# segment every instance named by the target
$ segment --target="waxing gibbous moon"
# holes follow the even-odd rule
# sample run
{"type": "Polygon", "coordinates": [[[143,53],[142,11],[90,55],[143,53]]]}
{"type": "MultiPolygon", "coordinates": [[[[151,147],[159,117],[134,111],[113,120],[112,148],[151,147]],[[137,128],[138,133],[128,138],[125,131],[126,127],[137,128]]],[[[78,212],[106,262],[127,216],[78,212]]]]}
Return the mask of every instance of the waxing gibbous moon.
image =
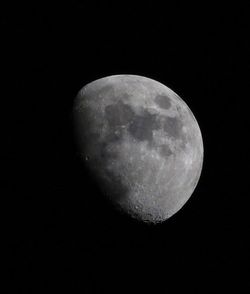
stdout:
{"type": "Polygon", "coordinates": [[[100,188],[113,204],[132,217],[145,222],[156,223],[164,221],[179,211],[191,196],[198,182],[201,173],[203,160],[203,145],[201,132],[193,113],[182,99],[168,87],[150,78],[134,75],[114,75],[95,80],[82,88],[75,99],[73,109],[76,140],[82,160],[97,182],[100,188]]]}

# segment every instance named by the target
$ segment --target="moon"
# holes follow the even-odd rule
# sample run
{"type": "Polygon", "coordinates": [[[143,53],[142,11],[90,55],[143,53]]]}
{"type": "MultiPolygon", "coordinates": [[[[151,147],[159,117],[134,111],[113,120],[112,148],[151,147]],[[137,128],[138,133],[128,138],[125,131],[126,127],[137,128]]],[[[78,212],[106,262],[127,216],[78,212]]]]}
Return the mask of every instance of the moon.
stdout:
{"type": "Polygon", "coordinates": [[[82,88],[74,100],[73,111],[75,136],[79,152],[86,167],[94,177],[103,193],[118,208],[130,216],[140,221],[152,223],[162,222],[171,217],[183,207],[194,191],[200,177],[203,161],[203,143],[200,128],[193,114],[185,102],[172,90],[158,81],[142,76],[125,74],[109,76],[93,81],[82,88]]]}

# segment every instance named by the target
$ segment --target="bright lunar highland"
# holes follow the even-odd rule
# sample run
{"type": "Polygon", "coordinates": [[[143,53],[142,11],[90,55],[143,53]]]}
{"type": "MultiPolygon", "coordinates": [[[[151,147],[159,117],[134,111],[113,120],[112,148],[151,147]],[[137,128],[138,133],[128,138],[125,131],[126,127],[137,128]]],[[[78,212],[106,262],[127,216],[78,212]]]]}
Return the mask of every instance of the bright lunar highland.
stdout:
{"type": "Polygon", "coordinates": [[[75,99],[73,108],[74,120],[74,126],[79,152],[83,161],[103,192],[115,206],[134,218],[145,222],[156,223],[166,220],[178,211],[191,196],[198,182],[201,173],[203,160],[203,145],[201,132],[193,113],[182,99],[168,87],[152,79],[135,75],[114,75],[95,80],[82,88],[75,99]]]}

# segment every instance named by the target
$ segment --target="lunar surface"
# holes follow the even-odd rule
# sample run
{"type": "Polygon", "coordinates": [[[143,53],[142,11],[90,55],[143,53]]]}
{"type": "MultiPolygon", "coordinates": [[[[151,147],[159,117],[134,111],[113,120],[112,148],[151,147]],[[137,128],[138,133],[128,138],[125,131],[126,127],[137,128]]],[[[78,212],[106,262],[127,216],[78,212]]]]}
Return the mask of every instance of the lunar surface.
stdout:
{"type": "Polygon", "coordinates": [[[149,78],[133,75],[114,75],[95,80],[81,89],[75,99],[73,109],[75,133],[81,158],[99,185],[103,192],[117,208],[140,221],[155,223],[161,222],[169,218],[179,210],[191,196],[198,182],[201,172],[203,160],[203,145],[201,133],[197,122],[192,112],[183,100],[167,86],[149,78]]]}

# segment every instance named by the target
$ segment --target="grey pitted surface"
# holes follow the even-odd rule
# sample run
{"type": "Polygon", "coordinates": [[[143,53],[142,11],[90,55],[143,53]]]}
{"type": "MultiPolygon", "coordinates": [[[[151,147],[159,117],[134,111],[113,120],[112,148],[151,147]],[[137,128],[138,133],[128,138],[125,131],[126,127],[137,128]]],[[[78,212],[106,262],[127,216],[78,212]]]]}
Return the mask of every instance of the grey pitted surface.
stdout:
{"type": "Polygon", "coordinates": [[[179,210],[193,193],[201,172],[203,157],[203,144],[200,129],[191,111],[180,97],[167,87],[149,78],[131,75],[116,75],[97,80],[87,85],[79,92],[74,105],[75,118],[79,147],[83,157],[88,159],[86,164],[96,177],[104,191],[115,204],[135,218],[145,221],[158,222],[165,220],[179,210]]]}

